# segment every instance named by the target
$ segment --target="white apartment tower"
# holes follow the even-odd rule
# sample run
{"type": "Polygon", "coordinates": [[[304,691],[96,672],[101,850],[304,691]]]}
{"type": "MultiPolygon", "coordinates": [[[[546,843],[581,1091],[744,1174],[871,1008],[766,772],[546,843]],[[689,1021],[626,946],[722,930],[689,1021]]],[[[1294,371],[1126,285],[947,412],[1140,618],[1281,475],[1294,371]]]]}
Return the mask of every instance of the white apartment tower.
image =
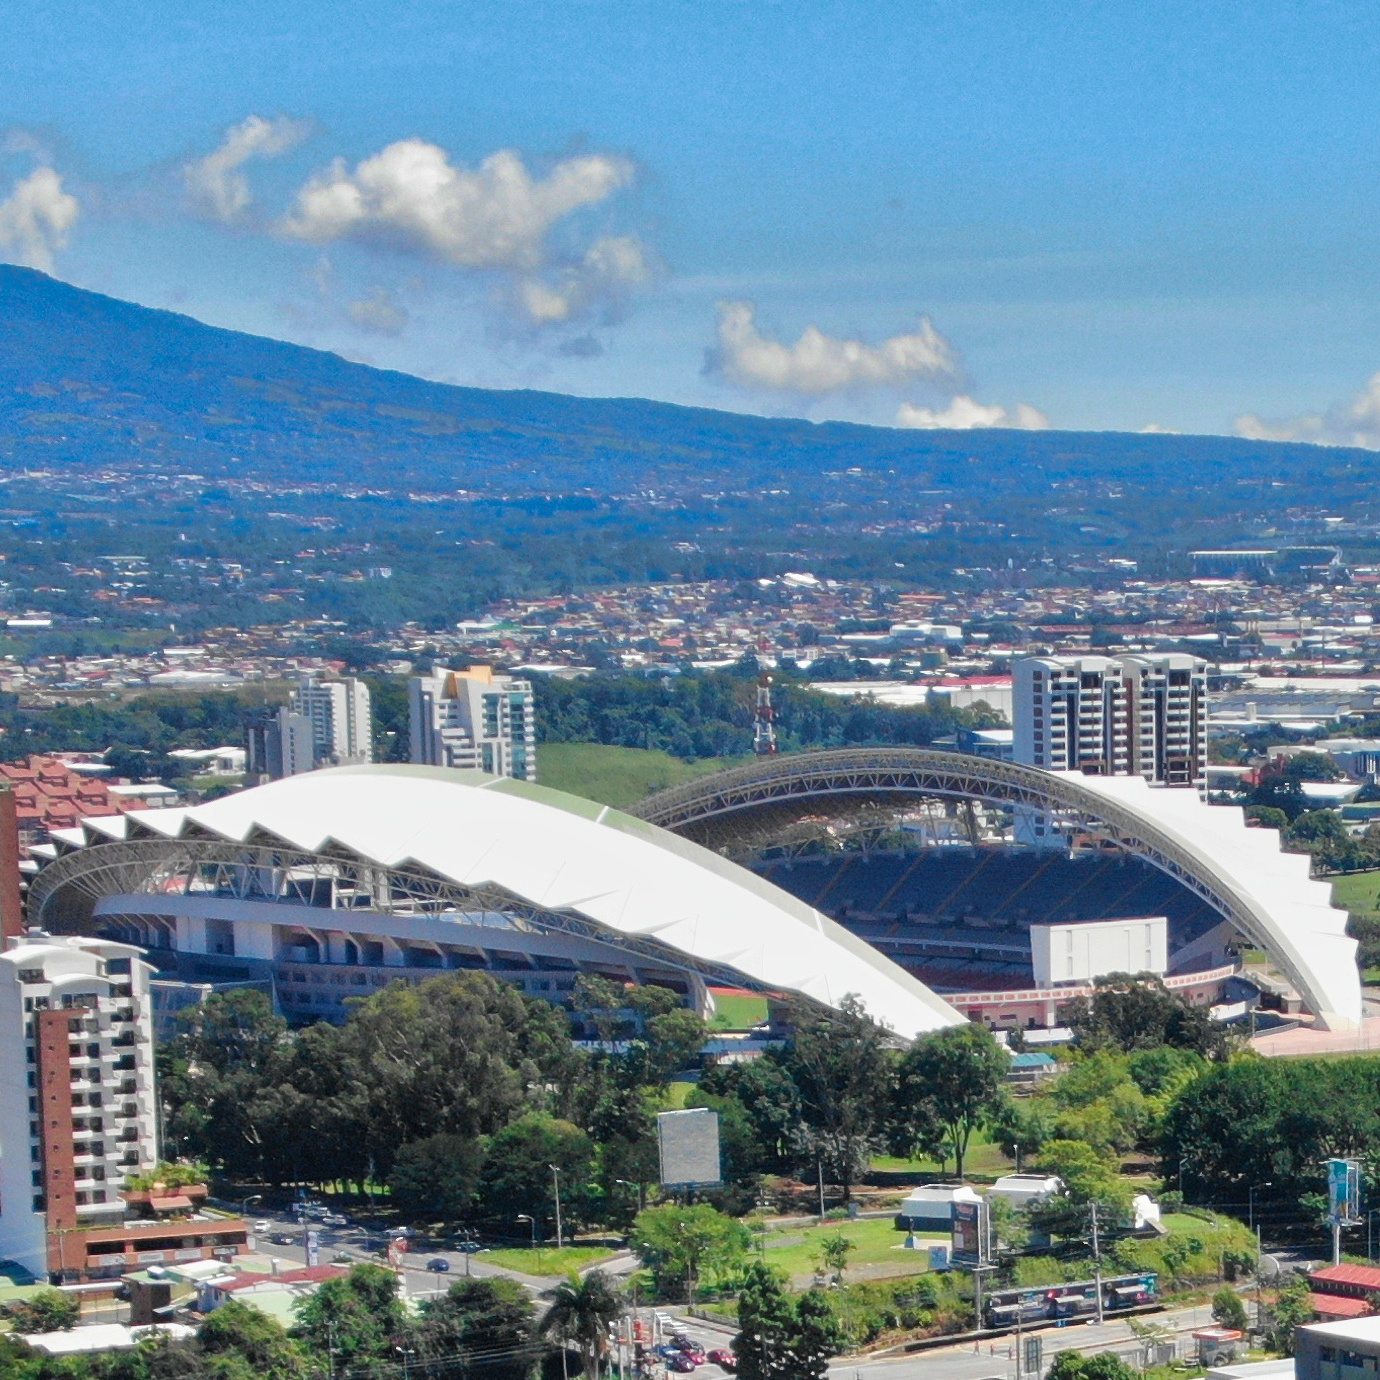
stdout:
{"type": "Polygon", "coordinates": [[[260,718],[249,729],[247,764],[250,777],[279,779],[325,766],[367,763],[373,761],[371,700],[368,685],[355,678],[327,682],[304,677],[292,691],[288,704],[260,718]]]}
{"type": "Polygon", "coordinates": [[[412,677],[409,688],[411,762],[474,770],[533,782],[537,779],[534,705],[530,681],[495,674],[489,666],[472,666],[463,671],[438,668],[429,676],[412,677]]]}
{"type": "Polygon", "coordinates": [[[1189,654],[1020,658],[1013,666],[1014,760],[1053,771],[1077,771],[1098,775],[1140,775],[1155,785],[1194,787],[1202,784],[1206,771],[1206,664],[1189,654]]]}
{"type": "Polygon", "coordinates": [[[355,678],[325,681],[303,678],[291,694],[288,713],[306,718],[311,725],[314,765],[341,765],[367,763],[373,760],[371,699],[367,683],[355,678]]]}
{"type": "Polygon", "coordinates": [[[150,969],[134,946],[96,938],[32,935],[10,939],[0,958],[0,1036],[11,1055],[0,1064],[0,1256],[16,1261],[38,1277],[85,1275],[106,1234],[117,1254],[127,1206],[119,1193],[126,1177],[151,1170],[157,1162],[151,1005],[148,993],[150,969]]]}

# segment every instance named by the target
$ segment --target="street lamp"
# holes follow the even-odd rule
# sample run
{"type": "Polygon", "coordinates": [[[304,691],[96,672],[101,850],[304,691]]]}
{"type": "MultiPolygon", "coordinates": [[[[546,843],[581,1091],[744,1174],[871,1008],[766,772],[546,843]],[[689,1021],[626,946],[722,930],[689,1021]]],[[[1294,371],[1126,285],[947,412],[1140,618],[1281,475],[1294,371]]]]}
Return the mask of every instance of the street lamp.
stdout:
{"type": "Polygon", "coordinates": [[[241,1216],[246,1216],[249,1205],[255,1203],[261,1203],[264,1197],[260,1194],[252,1194],[243,1198],[241,1204],[241,1216]]]}
{"type": "Polygon", "coordinates": [[[645,1210],[644,1185],[639,1182],[635,1183],[624,1179],[615,1179],[616,1184],[633,1188],[637,1191],[639,1207],[639,1213],[645,1210]]]}
{"type": "Polygon", "coordinates": [[[1251,1186],[1248,1191],[1248,1225],[1252,1232],[1255,1228],[1253,1206],[1253,1202],[1254,1194],[1257,1190],[1274,1186],[1272,1181],[1265,1181],[1265,1182],[1251,1186]]]}
{"type": "Polygon", "coordinates": [[[549,1166],[553,1175],[557,1237],[558,1250],[563,1248],[563,1234],[560,1197],[560,1168],[553,1164],[549,1166]]]}
{"type": "Polygon", "coordinates": [[[536,1226],[536,1221],[533,1216],[526,1214],[520,1214],[514,1219],[520,1222],[525,1221],[529,1224],[531,1233],[531,1246],[536,1256],[536,1268],[540,1273],[541,1265],[540,1252],[537,1245],[536,1226]]]}

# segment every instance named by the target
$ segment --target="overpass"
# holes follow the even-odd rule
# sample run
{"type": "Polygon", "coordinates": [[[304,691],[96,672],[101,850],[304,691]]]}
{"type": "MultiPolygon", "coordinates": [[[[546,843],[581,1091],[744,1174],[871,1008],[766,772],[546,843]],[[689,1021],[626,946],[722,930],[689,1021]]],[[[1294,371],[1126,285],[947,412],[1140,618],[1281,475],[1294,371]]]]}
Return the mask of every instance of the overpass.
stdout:
{"type": "Polygon", "coordinates": [[[824,750],[762,759],[659,792],[643,801],[632,813],[647,821],[718,850],[770,823],[795,819],[825,804],[845,807],[928,798],[1013,804],[1051,813],[1086,835],[1145,859],[1192,890],[1274,961],[1325,1027],[1341,1031],[1360,1025],[1362,1006],[1355,942],[1345,934],[1347,913],[1332,906],[1330,884],[1312,879],[1307,855],[1283,853],[1278,831],[1248,827],[1240,807],[1208,806],[1192,790],[1153,788],[1141,778],[1049,772],[1033,767],[933,749],[889,747],[824,750]]]}

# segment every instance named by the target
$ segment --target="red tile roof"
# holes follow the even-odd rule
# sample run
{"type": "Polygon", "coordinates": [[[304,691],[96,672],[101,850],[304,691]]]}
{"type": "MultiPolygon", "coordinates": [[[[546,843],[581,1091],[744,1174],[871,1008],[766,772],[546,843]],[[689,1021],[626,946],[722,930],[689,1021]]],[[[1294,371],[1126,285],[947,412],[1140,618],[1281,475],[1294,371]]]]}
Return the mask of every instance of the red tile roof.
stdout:
{"type": "Polygon", "coordinates": [[[1333,1283],[1360,1286],[1371,1290],[1380,1291],[1380,1267],[1367,1266],[1352,1264],[1339,1264],[1314,1270],[1309,1274],[1310,1283],[1333,1283]]]}
{"type": "Polygon", "coordinates": [[[1325,1318],[1353,1318],[1372,1315],[1374,1309],[1364,1300],[1327,1294],[1309,1293],[1310,1304],[1316,1313],[1325,1318]]]}
{"type": "Polygon", "coordinates": [[[71,827],[83,816],[110,815],[148,808],[144,801],[114,797],[103,780],[82,775],[60,759],[36,755],[21,763],[0,763],[0,780],[11,782],[16,799],[18,819],[28,835],[27,843],[41,842],[52,829],[71,827]]]}

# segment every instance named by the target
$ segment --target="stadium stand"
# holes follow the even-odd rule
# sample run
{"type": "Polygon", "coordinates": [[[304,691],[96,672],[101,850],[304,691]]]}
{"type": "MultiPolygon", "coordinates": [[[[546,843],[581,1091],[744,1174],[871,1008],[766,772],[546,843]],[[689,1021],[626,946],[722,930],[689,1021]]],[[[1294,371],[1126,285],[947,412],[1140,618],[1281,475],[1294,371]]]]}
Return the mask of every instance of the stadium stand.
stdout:
{"type": "Polygon", "coordinates": [[[996,846],[977,846],[771,861],[759,869],[769,880],[836,919],[931,986],[945,990],[1002,989],[1027,985],[1032,979],[1028,927],[1035,923],[1088,921],[1133,916],[1165,915],[1169,921],[1171,962],[1174,951],[1210,930],[1221,918],[1188,888],[1144,861],[1122,854],[1067,855],[996,846]]]}

